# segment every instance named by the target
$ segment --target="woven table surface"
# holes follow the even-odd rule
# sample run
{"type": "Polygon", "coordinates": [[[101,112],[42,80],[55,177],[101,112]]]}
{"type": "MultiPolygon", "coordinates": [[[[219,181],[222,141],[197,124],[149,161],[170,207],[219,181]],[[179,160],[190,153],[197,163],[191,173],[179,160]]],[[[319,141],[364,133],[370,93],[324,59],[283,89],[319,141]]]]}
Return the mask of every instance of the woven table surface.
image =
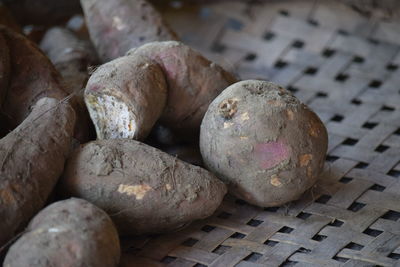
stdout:
{"type": "Polygon", "coordinates": [[[127,257],[135,257],[138,266],[356,266],[393,266],[400,263],[400,70],[400,23],[363,17],[348,7],[333,1],[301,1],[273,1],[263,4],[223,3],[188,9],[173,9],[165,12],[166,18],[184,41],[235,73],[242,79],[258,78],[270,80],[285,86],[317,113],[325,124],[329,132],[329,148],[324,172],[315,186],[305,193],[300,200],[278,208],[259,208],[228,196],[215,214],[207,220],[195,222],[178,232],[162,235],[124,240],[123,245],[127,257]]]}

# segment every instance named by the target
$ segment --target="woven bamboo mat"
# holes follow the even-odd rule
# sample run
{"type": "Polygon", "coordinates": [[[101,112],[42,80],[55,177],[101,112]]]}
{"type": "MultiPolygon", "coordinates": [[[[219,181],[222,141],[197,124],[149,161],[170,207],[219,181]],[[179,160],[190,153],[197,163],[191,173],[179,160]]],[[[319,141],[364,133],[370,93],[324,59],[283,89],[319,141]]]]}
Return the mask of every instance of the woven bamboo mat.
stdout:
{"type": "Polygon", "coordinates": [[[285,86],[317,112],[329,130],[329,149],[325,171],[321,176],[319,182],[298,201],[279,208],[258,208],[228,196],[215,215],[207,220],[196,222],[179,232],[151,237],[143,237],[124,241],[125,253],[135,256],[138,266],[309,266],[393,266],[400,263],[400,68],[400,24],[364,18],[349,8],[332,1],[273,1],[267,4],[226,3],[182,11],[178,9],[166,12],[168,20],[184,41],[239,75],[242,79],[259,78],[271,80],[285,86]]]}

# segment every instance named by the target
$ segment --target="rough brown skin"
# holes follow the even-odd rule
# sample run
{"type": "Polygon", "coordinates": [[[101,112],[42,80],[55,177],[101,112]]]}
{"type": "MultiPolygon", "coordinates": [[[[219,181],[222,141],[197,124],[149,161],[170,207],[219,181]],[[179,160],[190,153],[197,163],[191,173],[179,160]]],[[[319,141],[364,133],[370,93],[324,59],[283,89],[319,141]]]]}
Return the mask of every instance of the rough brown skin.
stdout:
{"type": "Polygon", "coordinates": [[[249,80],[236,83],[225,90],[211,103],[201,125],[200,142],[200,147],[204,162],[207,168],[228,184],[230,193],[251,203],[260,206],[277,206],[296,199],[315,183],[323,167],[328,141],[326,129],[316,114],[287,91],[278,85],[263,81],[249,80]]]}
{"type": "Polygon", "coordinates": [[[188,164],[157,149],[134,140],[122,139],[100,140],[91,142],[74,151],[68,161],[59,188],[60,192],[67,196],[79,197],[87,200],[105,210],[112,218],[121,234],[133,234],[156,233],[174,230],[183,226],[194,220],[201,219],[209,216],[216,210],[226,193],[226,186],[213,175],[204,169],[188,164]]]}
{"type": "Polygon", "coordinates": [[[24,234],[12,245],[7,254],[4,263],[4,267],[25,266],[50,267],[65,266],[88,267],[86,266],[107,267],[118,266],[120,255],[120,249],[118,233],[110,217],[103,211],[89,202],[81,199],[72,198],[67,200],[57,202],[47,207],[37,214],[30,223],[24,234]]]}
{"type": "Polygon", "coordinates": [[[77,122],[75,128],[75,138],[79,140],[82,143],[89,141],[90,137],[91,123],[88,111],[84,102],[83,93],[87,81],[89,76],[88,69],[89,66],[95,64],[96,60],[95,52],[90,43],[75,36],[73,32],[64,28],[58,27],[53,27],[47,31],[41,42],[40,47],[47,55],[63,78],[64,87],[68,94],[73,94],[74,96],[70,99],[74,104],[75,110],[77,114],[77,122]]]}
{"type": "Polygon", "coordinates": [[[122,57],[114,60],[101,66],[93,73],[88,82],[85,91],[85,101],[91,117],[96,129],[98,139],[130,138],[140,140],[144,139],[149,133],[151,129],[160,116],[165,106],[167,95],[167,88],[164,76],[161,69],[157,63],[147,58],[138,55],[133,57],[122,57]]]}
{"type": "Polygon", "coordinates": [[[7,44],[6,41],[1,33],[0,34],[0,109],[5,98],[7,92],[9,81],[10,71],[11,65],[10,67],[9,49],[7,44]]]}
{"type": "Polygon", "coordinates": [[[177,39],[176,35],[170,29],[163,20],[160,14],[145,0],[81,0],[81,4],[85,15],[91,38],[95,46],[102,61],[107,62],[111,60],[124,55],[129,49],[140,46],[146,43],[154,41],[175,40],[177,39]]]}
{"type": "Polygon", "coordinates": [[[30,115],[16,129],[0,140],[0,218],[0,247],[16,234],[44,205],[63,170],[65,160],[69,151],[75,122],[75,114],[70,105],[51,98],[43,98],[38,101],[30,115]]]}
{"type": "Polygon", "coordinates": [[[11,70],[9,87],[6,98],[3,104],[2,111],[8,119],[9,128],[13,129],[23,121],[29,114],[33,105],[42,97],[50,97],[58,99],[63,99],[66,95],[60,83],[61,79],[54,67],[44,54],[39,50],[37,46],[25,37],[6,28],[0,26],[0,32],[6,40],[10,53],[11,70]]]}
{"type": "Polygon", "coordinates": [[[73,15],[80,12],[80,5],[79,0],[37,0],[33,1],[29,0],[3,0],[6,6],[11,10],[18,22],[24,25],[30,24],[37,25],[49,25],[60,24],[73,15]]]}
{"type": "Polygon", "coordinates": [[[132,50],[127,53],[132,56],[139,55],[146,56],[159,63],[166,77],[168,88],[168,95],[167,106],[161,118],[161,122],[176,131],[184,133],[187,135],[198,133],[201,122],[209,104],[224,89],[231,84],[237,81],[233,75],[223,69],[218,65],[205,58],[198,52],[192,49],[188,46],[176,41],[168,41],[166,42],[153,42],[132,50]]]}

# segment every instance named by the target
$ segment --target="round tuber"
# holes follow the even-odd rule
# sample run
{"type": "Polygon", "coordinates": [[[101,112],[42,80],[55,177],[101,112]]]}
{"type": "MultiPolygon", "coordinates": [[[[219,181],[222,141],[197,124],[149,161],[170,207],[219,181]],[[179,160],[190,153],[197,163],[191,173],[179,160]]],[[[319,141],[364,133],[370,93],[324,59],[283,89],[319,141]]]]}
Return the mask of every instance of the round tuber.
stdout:
{"type": "Polygon", "coordinates": [[[202,157],[207,168],[228,184],[229,192],[238,197],[252,204],[260,206],[277,206],[296,199],[315,183],[323,168],[327,147],[327,132],[323,124],[315,113],[303,104],[288,91],[277,85],[269,82],[253,80],[249,80],[236,83],[224,90],[210,105],[201,125],[200,146],[202,157]]]}

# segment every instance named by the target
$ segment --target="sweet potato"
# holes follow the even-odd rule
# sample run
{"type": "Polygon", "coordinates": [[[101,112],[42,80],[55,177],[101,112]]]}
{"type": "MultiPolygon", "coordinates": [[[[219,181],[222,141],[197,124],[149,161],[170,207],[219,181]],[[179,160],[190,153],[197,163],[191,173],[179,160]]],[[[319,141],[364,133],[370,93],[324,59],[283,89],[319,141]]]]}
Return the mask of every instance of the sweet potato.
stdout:
{"type": "Polygon", "coordinates": [[[88,71],[88,67],[96,63],[96,57],[94,49],[88,41],[82,40],[76,37],[73,32],[61,27],[53,27],[47,31],[40,45],[41,48],[47,55],[61,75],[63,79],[64,87],[68,94],[73,94],[74,96],[70,99],[74,104],[75,110],[77,114],[77,122],[75,128],[75,138],[79,140],[82,143],[87,142],[90,137],[91,121],[83,97],[83,91],[89,76],[88,71]]]}
{"type": "Polygon", "coordinates": [[[145,0],[81,0],[81,4],[84,12],[91,38],[102,61],[107,62],[111,60],[124,55],[129,49],[140,46],[146,43],[154,41],[175,40],[176,36],[165,23],[159,13],[145,0]]]}
{"type": "Polygon", "coordinates": [[[21,266],[35,266],[39,267],[58,266],[85,266],[108,267],[117,266],[120,258],[120,247],[118,234],[109,216],[103,211],[92,204],[84,200],[71,198],[71,199],[57,202],[47,207],[35,216],[22,236],[12,245],[7,254],[3,265],[8,267],[21,266]]]}
{"type": "Polygon", "coordinates": [[[140,140],[146,137],[164,109],[167,95],[165,79],[161,69],[156,63],[149,59],[138,55],[130,57],[122,57],[114,60],[101,66],[93,73],[88,82],[85,92],[85,101],[96,130],[98,139],[123,138],[132,138],[140,140]]]}
{"type": "Polygon", "coordinates": [[[59,190],[65,196],[72,196],[85,199],[105,210],[112,218],[121,234],[132,234],[155,233],[173,230],[181,227],[196,219],[200,219],[210,216],[220,204],[226,192],[226,186],[206,170],[186,163],[159,150],[134,140],[124,139],[112,139],[110,140],[99,140],[83,145],[72,154],[67,162],[65,171],[60,181],[59,190]]]}
{"type": "Polygon", "coordinates": [[[54,67],[44,54],[30,41],[25,37],[6,28],[0,26],[0,32],[6,40],[9,50],[11,69],[9,87],[7,91],[7,95],[2,108],[3,114],[4,112],[8,119],[9,128],[14,128],[24,120],[30,112],[31,108],[40,98],[47,97],[55,98],[59,100],[67,96],[61,85],[60,77],[54,67]]]}
{"type": "Polygon", "coordinates": [[[203,57],[200,53],[192,49],[188,46],[176,41],[168,41],[166,42],[153,42],[132,50],[127,53],[131,56],[142,55],[146,56],[159,63],[166,77],[168,88],[168,94],[167,107],[161,118],[161,122],[178,132],[182,132],[186,135],[197,133],[204,115],[208,106],[215,97],[224,89],[232,83],[236,82],[236,78],[216,64],[203,57]]]}
{"type": "Polygon", "coordinates": [[[70,147],[75,119],[74,110],[66,103],[60,103],[57,99],[43,98],[38,101],[30,115],[16,129],[0,140],[0,247],[16,234],[44,205],[63,170],[65,160],[70,147]]]}
{"type": "Polygon", "coordinates": [[[303,104],[286,90],[279,86],[265,81],[250,80],[237,83],[224,90],[211,104],[202,122],[200,137],[200,147],[204,162],[207,168],[228,184],[230,193],[251,203],[260,206],[277,206],[296,199],[315,183],[323,167],[327,148],[327,133],[325,127],[316,114],[303,104]]]}

